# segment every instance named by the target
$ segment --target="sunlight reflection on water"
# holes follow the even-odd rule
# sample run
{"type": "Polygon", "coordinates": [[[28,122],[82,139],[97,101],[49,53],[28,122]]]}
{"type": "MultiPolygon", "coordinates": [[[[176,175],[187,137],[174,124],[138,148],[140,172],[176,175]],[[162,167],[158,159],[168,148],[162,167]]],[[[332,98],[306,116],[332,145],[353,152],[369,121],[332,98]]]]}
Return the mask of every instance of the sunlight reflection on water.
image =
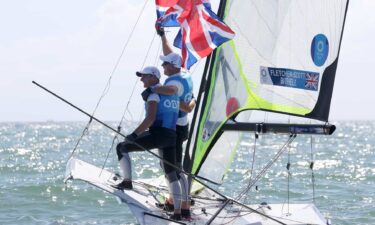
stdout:
{"type": "MultiPolygon", "coordinates": [[[[98,224],[126,224],[136,222],[127,207],[118,205],[115,198],[94,188],[83,182],[63,183],[66,162],[86,123],[0,123],[0,222],[8,224],[66,224],[79,223],[90,224],[94,221],[98,224]]],[[[375,122],[341,122],[335,123],[338,129],[332,137],[314,137],[314,154],[315,198],[317,207],[324,213],[330,213],[334,224],[375,224],[375,211],[373,206],[375,197],[375,139],[374,134],[375,122]]],[[[297,137],[291,148],[289,154],[291,166],[290,170],[291,202],[298,202],[312,199],[312,172],[309,167],[311,161],[309,137],[297,137]]],[[[109,157],[105,167],[110,170],[119,171],[115,149],[110,150],[113,134],[101,126],[95,125],[90,131],[89,135],[83,139],[76,151],[79,158],[101,167],[109,151],[109,157]]],[[[287,172],[288,153],[284,153],[257,184],[258,191],[254,190],[250,193],[248,201],[252,203],[267,202],[285,202],[287,198],[287,172]]],[[[223,186],[218,189],[233,197],[246,187],[249,178],[254,146],[251,136],[243,141],[223,186]]],[[[254,172],[259,171],[287,139],[276,135],[263,136],[257,144],[256,162],[254,166],[254,172]]],[[[136,177],[148,178],[158,176],[161,172],[158,160],[146,153],[135,153],[133,157],[136,177]]]]}

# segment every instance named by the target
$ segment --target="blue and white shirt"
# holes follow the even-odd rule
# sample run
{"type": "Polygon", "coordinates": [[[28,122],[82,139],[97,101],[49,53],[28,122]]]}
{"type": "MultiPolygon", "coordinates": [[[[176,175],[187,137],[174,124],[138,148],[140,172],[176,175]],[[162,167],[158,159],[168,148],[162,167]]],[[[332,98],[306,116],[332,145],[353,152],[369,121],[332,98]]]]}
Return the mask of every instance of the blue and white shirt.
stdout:
{"type": "Polygon", "coordinates": [[[156,117],[154,123],[150,126],[153,127],[162,127],[174,130],[176,129],[176,123],[178,118],[179,106],[179,100],[177,95],[161,95],[154,93],[153,93],[148,96],[146,103],[145,101],[146,113],[147,114],[148,113],[147,104],[150,101],[156,101],[158,105],[156,117]]]}
{"type": "MultiPolygon", "coordinates": [[[[187,73],[183,74],[183,75],[178,73],[167,78],[164,84],[164,85],[169,86],[176,86],[178,90],[177,93],[179,100],[186,103],[191,101],[192,97],[193,84],[191,76],[187,73]]],[[[185,126],[188,124],[188,120],[187,113],[180,110],[179,111],[178,119],[177,121],[177,125],[181,126],[185,126]]]]}

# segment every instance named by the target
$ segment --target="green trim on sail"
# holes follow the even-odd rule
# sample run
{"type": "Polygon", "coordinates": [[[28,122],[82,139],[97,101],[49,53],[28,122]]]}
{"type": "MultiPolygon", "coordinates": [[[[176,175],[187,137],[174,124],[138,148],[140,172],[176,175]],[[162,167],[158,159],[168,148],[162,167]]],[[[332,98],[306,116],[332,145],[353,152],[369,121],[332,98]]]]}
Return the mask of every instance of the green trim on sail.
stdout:
{"type": "MultiPolygon", "coordinates": [[[[208,147],[212,141],[212,137],[216,136],[217,133],[219,129],[217,129],[210,139],[205,142],[203,142],[201,136],[202,138],[203,127],[207,117],[209,107],[205,107],[203,115],[200,121],[199,128],[197,136],[197,143],[195,151],[194,160],[192,168],[192,173],[195,174],[203,158],[208,147]]],[[[212,74],[212,78],[210,84],[210,89],[208,93],[207,99],[206,106],[210,106],[211,105],[212,95],[213,95],[212,91],[214,87],[214,83],[216,78],[217,63],[218,61],[216,60],[221,47],[218,47],[216,51],[214,65],[213,64],[212,74]]],[[[226,121],[224,121],[220,124],[219,128],[223,125],[226,121]]]]}
{"type": "MultiPolygon", "coordinates": [[[[236,117],[241,111],[250,110],[260,110],[326,121],[327,122],[336,70],[339,49],[336,44],[340,47],[343,29],[330,29],[339,23],[345,23],[346,12],[348,3],[340,2],[347,4],[345,8],[322,2],[311,2],[309,6],[316,10],[312,11],[306,8],[306,19],[302,21],[298,20],[292,21],[291,18],[297,18],[303,10],[299,7],[301,3],[294,1],[289,3],[292,7],[277,1],[267,4],[260,2],[227,0],[220,2],[220,13],[226,23],[237,33],[234,39],[225,43],[216,49],[214,54],[207,66],[210,66],[209,75],[209,80],[204,80],[209,88],[205,90],[204,105],[200,105],[200,117],[196,133],[191,172],[197,174],[200,168],[204,169],[202,173],[208,174],[212,171],[225,172],[229,169],[228,160],[232,161],[239,144],[230,138],[229,145],[223,142],[224,146],[213,146],[220,136],[222,128],[229,118],[236,117]],[[290,78],[291,80],[281,80],[281,75],[271,74],[261,74],[263,68],[271,68],[270,66],[278,69],[303,70],[307,73],[316,73],[320,76],[314,82],[318,88],[309,90],[300,88],[307,85],[307,78],[290,78]],[[308,50],[316,50],[312,42],[319,33],[324,33],[329,41],[329,54],[327,59],[327,65],[321,66],[317,65],[314,58],[308,50]],[[219,169],[205,167],[220,164],[220,155],[208,155],[212,148],[213,153],[225,155],[225,165],[219,169]],[[321,17],[316,17],[315,12],[320,10],[322,6],[329,7],[334,14],[324,11],[321,17]],[[240,105],[227,116],[225,109],[231,109],[231,99],[237,100],[235,106],[240,105]],[[277,14],[277,17],[265,17],[263,16],[277,14]],[[285,85],[287,81],[294,85],[285,85]],[[306,29],[307,23],[311,29],[306,29]]],[[[215,179],[219,179],[218,173],[214,173],[215,179]]]]}
{"type": "Polygon", "coordinates": [[[223,22],[227,16],[229,11],[229,7],[228,6],[230,1],[228,0],[226,2],[224,14],[222,20],[223,18],[223,22]]]}
{"type": "Polygon", "coordinates": [[[244,110],[259,109],[273,111],[283,112],[302,116],[312,111],[311,109],[300,107],[286,106],[279,104],[272,103],[259,96],[254,92],[253,93],[252,88],[257,88],[257,84],[253,82],[248,81],[246,75],[243,71],[241,61],[235,46],[234,41],[229,41],[218,48],[216,52],[215,59],[212,71],[213,71],[211,82],[206,104],[208,107],[205,108],[203,116],[199,127],[197,144],[195,153],[195,157],[192,169],[192,172],[195,173],[201,164],[206,152],[208,148],[211,144],[213,139],[221,128],[227,121],[231,116],[244,110]],[[218,62],[217,57],[222,48],[227,45],[230,45],[236,58],[239,68],[240,76],[244,82],[248,96],[246,103],[244,105],[233,112],[223,121],[220,124],[215,131],[211,136],[209,140],[203,142],[202,138],[203,127],[208,115],[209,106],[211,106],[213,91],[215,87],[216,74],[218,62]]]}
{"type": "MultiPolygon", "coordinates": [[[[232,113],[234,114],[245,109],[259,109],[282,112],[299,115],[303,116],[311,112],[313,110],[308,108],[300,107],[286,106],[279,104],[272,103],[266,100],[259,96],[254,92],[253,92],[251,87],[257,88],[257,84],[248,80],[245,73],[243,71],[243,67],[237,50],[235,45],[234,40],[231,40],[227,43],[231,46],[234,55],[239,66],[240,75],[243,81],[249,96],[246,104],[244,105],[242,110],[238,110],[232,113]]],[[[225,11],[223,19],[224,21],[227,16],[229,11],[229,7],[228,7],[230,0],[226,1],[225,11]]],[[[215,67],[217,62],[215,61],[215,67]]],[[[221,51],[221,46],[220,49],[221,51]]]]}
{"type": "MultiPolygon", "coordinates": [[[[243,107],[238,109],[229,115],[226,120],[222,121],[218,127],[215,131],[211,136],[210,139],[204,142],[201,137],[202,137],[203,127],[205,122],[207,118],[209,107],[206,107],[200,123],[199,126],[197,144],[196,146],[194,160],[192,168],[192,173],[194,174],[196,172],[202,161],[208,148],[212,142],[214,137],[216,136],[218,132],[221,128],[233,114],[242,111],[247,109],[243,107]]],[[[214,83],[216,79],[216,74],[218,62],[217,57],[222,47],[220,46],[217,50],[216,52],[215,59],[212,71],[214,71],[212,75],[211,83],[210,85],[209,96],[208,94],[206,105],[209,106],[211,105],[213,90],[215,87],[214,83]]],[[[225,43],[221,46],[224,46],[230,43],[232,41],[225,43]]],[[[226,172],[228,169],[230,168],[226,168],[226,172]]],[[[238,142],[237,145],[239,144],[238,142]]],[[[233,156],[234,158],[234,153],[233,156]]]]}
{"type": "MultiPolygon", "coordinates": [[[[214,139],[210,138],[211,139],[206,142],[208,143],[203,143],[201,136],[202,138],[202,136],[204,121],[206,121],[208,111],[209,107],[205,107],[204,112],[201,119],[200,118],[199,127],[197,133],[197,140],[196,147],[194,155],[193,163],[191,172],[194,174],[198,168],[201,163],[202,160],[208,147],[212,141],[214,139]]],[[[211,106],[212,92],[212,91],[214,87],[214,82],[216,78],[217,62],[217,57],[219,52],[221,48],[221,46],[220,46],[216,49],[215,53],[216,51],[213,64],[214,63],[213,69],[211,70],[213,78],[211,80],[210,89],[208,93],[207,102],[206,106],[207,105],[211,106]]],[[[229,0],[224,3],[226,4],[225,5],[224,14],[222,18],[224,22],[224,20],[227,16],[229,11],[229,7],[228,6],[230,1],[229,0]]],[[[222,126],[226,121],[226,120],[222,122],[218,128],[221,128],[222,126]]],[[[217,133],[219,129],[217,129],[212,137],[216,136],[217,133]]],[[[228,42],[221,45],[223,46],[227,44],[228,42]]]]}
{"type": "MultiPolygon", "coordinates": [[[[243,67],[241,63],[241,61],[235,46],[234,41],[230,41],[230,45],[236,58],[236,60],[239,66],[240,75],[244,82],[244,84],[248,93],[248,97],[247,102],[242,108],[247,109],[260,109],[274,111],[289,113],[299,115],[304,115],[311,112],[311,109],[300,107],[286,106],[279,104],[272,103],[266,100],[259,96],[254,92],[253,92],[251,87],[256,88],[257,88],[257,84],[248,80],[246,77],[246,75],[243,71],[243,67]]],[[[238,110],[234,113],[236,113],[240,110],[238,110]]]]}

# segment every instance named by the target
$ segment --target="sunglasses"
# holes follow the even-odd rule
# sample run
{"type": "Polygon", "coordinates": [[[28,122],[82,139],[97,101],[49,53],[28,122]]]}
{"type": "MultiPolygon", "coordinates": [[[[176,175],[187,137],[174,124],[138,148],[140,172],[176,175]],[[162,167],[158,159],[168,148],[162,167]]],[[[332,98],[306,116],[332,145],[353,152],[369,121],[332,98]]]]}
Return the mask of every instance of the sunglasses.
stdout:
{"type": "Polygon", "coordinates": [[[172,65],[172,63],[164,61],[161,65],[161,66],[172,65]]]}

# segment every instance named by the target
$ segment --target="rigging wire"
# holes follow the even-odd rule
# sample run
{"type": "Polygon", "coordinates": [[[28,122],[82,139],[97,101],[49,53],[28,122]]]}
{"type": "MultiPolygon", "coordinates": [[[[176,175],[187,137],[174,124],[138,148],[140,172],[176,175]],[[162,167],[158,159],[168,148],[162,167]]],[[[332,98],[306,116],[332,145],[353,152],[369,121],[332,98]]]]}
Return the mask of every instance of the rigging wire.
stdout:
{"type": "Polygon", "coordinates": [[[313,170],[314,165],[314,161],[313,146],[313,142],[314,140],[312,134],[310,137],[310,154],[311,160],[309,168],[310,168],[311,172],[312,187],[313,193],[313,202],[315,205],[315,181],[314,168],[313,170]]]}
{"type": "MultiPolygon", "coordinates": [[[[287,170],[287,212],[289,215],[290,211],[290,184],[291,174],[290,169],[291,165],[290,158],[290,146],[288,146],[288,160],[286,168],[287,170]]],[[[291,118],[289,115],[288,117],[288,124],[290,124],[290,120],[291,118]]]]}
{"type": "MultiPolygon", "coordinates": [[[[129,105],[132,98],[134,94],[136,87],[136,86],[139,81],[139,79],[136,79],[135,83],[131,92],[130,96],[128,100],[124,111],[120,121],[119,124],[119,126],[121,126],[123,121],[124,121],[126,112],[128,112],[130,113],[129,109],[129,105]]],[[[143,61],[141,68],[143,68],[146,62],[146,61],[151,49],[156,36],[156,31],[153,36],[152,40],[149,46],[147,51],[146,56],[143,61]]]]}
{"type": "MultiPolygon", "coordinates": [[[[250,171],[250,175],[249,182],[251,182],[253,178],[254,174],[254,168],[256,152],[257,142],[258,137],[259,139],[259,134],[256,132],[254,132],[254,144],[252,158],[252,162],[250,171]]],[[[236,199],[236,200],[240,200],[241,198],[240,196],[244,195],[249,191],[246,189],[238,195],[236,199]]]]}
{"type": "Polygon", "coordinates": [[[82,132],[80,137],[77,141],[74,148],[69,157],[68,160],[72,157],[73,157],[74,154],[78,147],[80,142],[83,138],[84,136],[88,134],[89,127],[90,123],[91,125],[92,119],[91,117],[89,121],[86,125],[82,132]]]}
{"type": "MultiPolygon", "coordinates": [[[[256,146],[257,140],[259,137],[258,133],[256,132],[254,132],[254,145],[252,157],[252,163],[250,171],[250,175],[249,182],[251,181],[254,173],[254,166],[255,160],[256,146]]],[[[236,200],[240,201],[241,197],[238,197],[242,194],[244,194],[248,193],[247,192],[245,188],[245,193],[241,192],[236,198],[236,200]]],[[[240,216],[241,212],[242,212],[243,206],[241,206],[241,207],[238,212],[238,214],[234,217],[240,216]]],[[[234,219],[232,220],[225,224],[228,224],[235,220],[234,219]]],[[[246,194],[245,196],[245,202],[248,196],[246,194]]],[[[226,218],[231,218],[227,216],[226,216],[226,218]]],[[[252,213],[251,211],[249,214],[252,213]]],[[[233,206],[234,205],[230,206],[233,207],[233,206]]],[[[256,210],[258,210],[257,208],[256,210]]],[[[247,215],[246,213],[245,215],[247,215]]]]}
{"type": "Polygon", "coordinates": [[[92,113],[89,121],[85,127],[80,138],[78,139],[76,144],[70,155],[69,160],[74,155],[81,141],[86,134],[87,134],[92,121],[92,118],[95,114],[102,100],[106,95],[108,92],[110,88],[111,82],[113,76],[117,70],[118,67],[130,41],[138,24],[146,6],[148,2],[148,0],[146,0],[140,12],[136,21],[136,22],[132,28],[127,40],[124,45],[122,49],[121,53],[116,62],[115,65],[110,74],[110,76],[97,103],[92,113]]]}
{"type": "MultiPolygon", "coordinates": [[[[110,152],[112,152],[113,146],[116,144],[114,143],[118,143],[118,137],[117,132],[116,134],[112,140],[111,146],[110,147],[106,155],[106,157],[104,162],[102,166],[102,168],[99,175],[100,177],[104,169],[109,156],[110,152]]],[[[121,131],[121,127],[119,125],[117,130],[118,130],[119,133],[121,131]]]]}
{"type": "Polygon", "coordinates": [[[290,184],[291,174],[290,169],[291,165],[290,160],[290,146],[288,146],[288,160],[286,168],[287,170],[287,214],[291,213],[290,212],[289,205],[290,207],[290,184]]]}
{"type": "MultiPolygon", "coordinates": [[[[289,138],[286,142],[280,149],[277,153],[266,165],[258,174],[255,178],[256,179],[250,179],[250,181],[248,185],[245,190],[241,193],[240,193],[236,199],[238,201],[249,192],[251,188],[265,173],[276,161],[286,149],[290,150],[290,145],[294,140],[296,138],[296,134],[291,134],[290,133],[289,138]]],[[[289,201],[288,203],[288,213],[289,211],[289,201]]],[[[282,224],[285,224],[278,221],[276,221],[282,224]]],[[[255,152],[255,147],[254,150],[255,152]]]]}
{"type": "Polygon", "coordinates": [[[248,185],[242,193],[241,192],[237,198],[239,200],[247,193],[250,191],[251,187],[253,187],[258,181],[276,161],[281,155],[288,147],[294,140],[296,138],[296,134],[290,134],[288,139],[275,155],[273,157],[263,168],[257,175],[254,179],[250,180],[249,184],[248,185]]]}
{"type": "MultiPolygon", "coordinates": [[[[139,79],[136,79],[135,83],[134,84],[129,98],[128,99],[125,109],[123,112],[121,119],[117,127],[119,133],[120,131],[121,133],[121,127],[123,122],[125,118],[126,113],[129,112],[131,115],[131,113],[129,110],[129,105],[132,98],[134,94],[139,79]]],[[[114,138],[113,136],[112,144],[110,148],[107,153],[106,158],[102,166],[102,170],[103,170],[107,162],[110,152],[112,152],[113,147],[116,140],[118,141],[118,133],[115,133],[114,138]]],[[[154,35],[150,44],[143,62],[141,68],[143,68],[145,64],[150,51],[156,35],[156,33],[154,33],[154,35]]],[[[133,118],[132,115],[131,118],[133,118]]]]}
{"type": "Polygon", "coordinates": [[[162,51],[161,47],[162,45],[160,40],[158,43],[158,45],[157,54],[155,58],[154,65],[158,65],[157,64],[159,60],[159,55],[161,55],[161,51],[162,51]]]}
{"type": "Polygon", "coordinates": [[[256,152],[257,140],[259,137],[259,135],[256,131],[254,134],[254,146],[253,150],[252,163],[251,169],[250,180],[252,180],[254,173],[254,168],[255,158],[256,152]]]}

